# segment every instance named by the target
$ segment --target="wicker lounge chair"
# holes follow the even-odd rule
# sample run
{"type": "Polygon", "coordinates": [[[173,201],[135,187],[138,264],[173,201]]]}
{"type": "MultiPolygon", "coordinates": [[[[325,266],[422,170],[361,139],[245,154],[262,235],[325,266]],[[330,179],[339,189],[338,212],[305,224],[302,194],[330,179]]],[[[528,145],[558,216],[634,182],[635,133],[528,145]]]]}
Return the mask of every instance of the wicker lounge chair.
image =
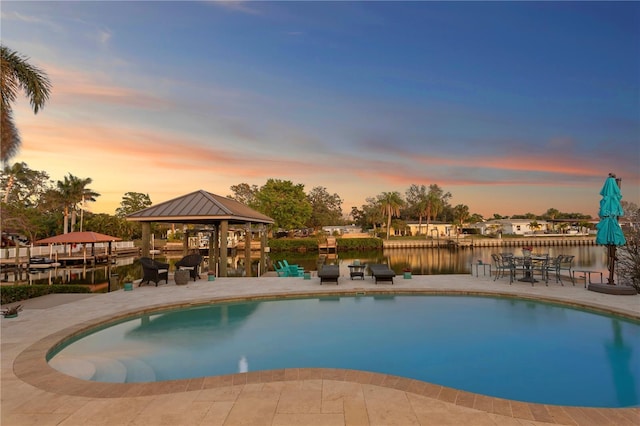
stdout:
{"type": "Polygon", "coordinates": [[[178,261],[175,265],[177,270],[189,270],[190,276],[193,280],[200,279],[199,271],[203,258],[200,254],[189,254],[178,261]]]}
{"type": "Polygon", "coordinates": [[[168,279],[169,263],[163,263],[147,257],[142,257],[140,261],[143,271],[143,277],[140,283],[141,286],[145,281],[148,285],[151,282],[155,282],[156,286],[158,286],[158,283],[163,280],[168,284],[168,279]]]}
{"type": "Polygon", "coordinates": [[[393,279],[396,275],[394,271],[385,264],[369,264],[368,266],[372,276],[374,277],[376,285],[380,281],[390,281],[393,285],[393,279]]]}
{"type": "Polygon", "coordinates": [[[322,265],[318,272],[318,276],[320,279],[321,286],[323,282],[335,282],[338,286],[338,281],[340,274],[338,265],[322,265]]]}

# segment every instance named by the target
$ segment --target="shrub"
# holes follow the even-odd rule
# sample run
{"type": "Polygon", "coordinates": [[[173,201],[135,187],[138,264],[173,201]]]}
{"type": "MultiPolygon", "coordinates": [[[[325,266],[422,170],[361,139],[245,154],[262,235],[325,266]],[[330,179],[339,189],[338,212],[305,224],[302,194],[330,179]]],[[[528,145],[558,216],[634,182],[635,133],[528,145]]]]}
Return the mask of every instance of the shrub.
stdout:
{"type": "Polygon", "coordinates": [[[278,239],[270,239],[268,243],[269,247],[272,252],[284,252],[307,251],[318,251],[318,243],[316,238],[280,238],[278,239]]]}
{"type": "MultiPolygon", "coordinates": [[[[280,238],[269,240],[269,247],[272,252],[309,252],[318,251],[318,238],[280,238]]],[[[376,238],[336,238],[338,251],[345,251],[366,250],[381,249],[383,244],[383,240],[376,238]]]]}
{"type": "Polygon", "coordinates": [[[89,287],[81,285],[16,285],[14,286],[2,286],[0,293],[0,300],[3,305],[20,301],[53,293],[91,293],[91,289],[89,287]]]}
{"type": "Polygon", "coordinates": [[[378,238],[337,238],[338,251],[370,250],[381,249],[383,246],[383,241],[378,238]]]}
{"type": "Polygon", "coordinates": [[[620,280],[622,284],[631,285],[640,293],[640,229],[632,227],[625,230],[625,237],[627,241],[627,245],[618,248],[617,253],[618,260],[617,264],[618,274],[620,280]]]}

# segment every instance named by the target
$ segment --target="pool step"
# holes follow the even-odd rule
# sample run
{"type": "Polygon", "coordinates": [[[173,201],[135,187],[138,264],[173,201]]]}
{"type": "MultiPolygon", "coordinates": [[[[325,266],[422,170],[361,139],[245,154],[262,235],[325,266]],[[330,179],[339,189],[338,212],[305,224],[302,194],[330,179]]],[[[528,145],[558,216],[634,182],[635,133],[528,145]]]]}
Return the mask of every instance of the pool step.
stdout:
{"type": "Polygon", "coordinates": [[[115,383],[154,382],[156,378],[155,370],[146,362],[130,357],[121,357],[116,358],[107,356],[76,357],[59,355],[52,359],[49,363],[52,367],[61,372],[70,376],[85,380],[115,383]]]}
{"type": "Polygon", "coordinates": [[[49,361],[49,365],[53,368],[67,375],[84,380],[90,380],[96,374],[96,367],[92,362],[85,359],[60,355],[58,355],[49,361]]]}
{"type": "Polygon", "coordinates": [[[116,359],[108,357],[92,357],[88,359],[96,366],[96,371],[91,380],[101,382],[118,383],[122,383],[126,382],[127,372],[127,368],[125,364],[116,359]]]}
{"type": "Polygon", "coordinates": [[[148,382],[152,382],[156,381],[156,374],[154,369],[147,363],[138,359],[127,357],[125,358],[121,357],[120,360],[126,367],[127,372],[126,379],[126,383],[148,382]]]}

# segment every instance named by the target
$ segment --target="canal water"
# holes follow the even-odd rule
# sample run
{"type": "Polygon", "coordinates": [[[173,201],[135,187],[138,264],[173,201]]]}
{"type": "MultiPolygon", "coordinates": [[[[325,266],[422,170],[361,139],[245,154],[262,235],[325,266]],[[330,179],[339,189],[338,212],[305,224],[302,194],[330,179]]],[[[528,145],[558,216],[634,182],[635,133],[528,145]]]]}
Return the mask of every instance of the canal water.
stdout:
{"type": "MultiPolygon", "coordinates": [[[[479,262],[491,263],[491,253],[510,252],[520,256],[522,249],[499,247],[471,248],[446,248],[409,248],[366,251],[340,252],[336,254],[320,255],[316,252],[308,253],[270,253],[269,261],[274,262],[285,259],[291,264],[297,264],[310,271],[316,271],[320,263],[352,264],[356,259],[363,263],[386,263],[400,275],[405,267],[409,267],[414,275],[465,274],[471,273],[471,265],[479,262]]],[[[90,284],[93,291],[108,291],[109,280],[115,286],[112,290],[122,287],[123,278],[128,275],[138,279],[143,277],[138,257],[120,257],[115,265],[99,265],[94,268],[82,265],[77,265],[73,267],[57,268],[31,273],[23,273],[21,277],[4,274],[1,279],[5,282],[18,282],[24,284],[90,284]],[[108,278],[117,275],[116,281],[108,278]]],[[[534,253],[548,253],[551,258],[561,254],[574,256],[573,269],[586,269],[607,272],[607,257],[606,248],[599,246],[573,246],[536,247],[534,253]]],[[[244,276],[244,255],[228,257],[228,277],[244,276]]],[[[161,261],[168,262],[172,265],[183,256],[179,255],[162,256],[154,257],[161,261]]],[[[253,276],[257,274],[258,258],[252,260],[253,276]]]]}
{"type": "MultiPolygon", "coordinates": [[[[484,263],[491,263],[491,253],[512,253],[516,255],[522,255],[522,248],[505,247],[456,248],[408,248],[367,251],[343,252],[328,255],[326,262],[331,263],[350,264],[359,259],[361,263],[386,263],[397,273],[401,273],[404,268],[409,267],[414,275],[463,274],[469,274],[471,270],[471,264],[480,261],[484,263]]],[[[534,247],[534,253],[548,254],[553,258],[561,254],[574,256],[573,269],[589,269],[603,272],[607,270],[607,253],[605,248],[600,246],[555,246],[551,247],[534,247]]],[[[319,257],[317,253],[308,254],[294,253],[271,253],[271,259],[275,261],[285,259],[290,263],[296,263],[311,271],[316,270],[319,257]]]]}

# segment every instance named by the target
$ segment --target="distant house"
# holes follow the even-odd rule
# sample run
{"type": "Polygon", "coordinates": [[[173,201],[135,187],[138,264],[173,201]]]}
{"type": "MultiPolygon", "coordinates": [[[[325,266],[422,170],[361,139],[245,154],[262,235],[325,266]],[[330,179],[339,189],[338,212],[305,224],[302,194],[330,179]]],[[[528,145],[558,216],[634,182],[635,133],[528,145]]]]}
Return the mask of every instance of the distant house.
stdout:
{"type": "Polygon", "coordinates": [[[546,220],[524,219],[494,219],[472,225],[470,227],[478,229],[480,234],[485,235],[492,235],[500,233],[502,234],[523,235],[538,233],[545,233],[550,229],[550,225],[546,220]],[[532,222],[536,222],[539,227],[534,229],[530,226],[532,222]]]}
{"type": "Polygon", "coordinates": [[[359,234],[363,232],[361,226],[351,225],[334,225],[330,226],[323,226],[322,229],[324,232],[330,235],[339,234],[337,235],[354,234],[359,234]]]}
{"type": "MultiPolygon", "coordinates": [[[[423,235],[435,238],[440,237],[447,237],[455,235],[455,228],[453,224],[441,222],[429,222],[428,228],[426,221],[418,222],[420,221],[407,221],[406,225],[410,234],[414,236],[419,235],[423,235]]],[[[392,227],[391,232],[392,235],[401,235],[403,230],[397,230],[392,227]]]]}

